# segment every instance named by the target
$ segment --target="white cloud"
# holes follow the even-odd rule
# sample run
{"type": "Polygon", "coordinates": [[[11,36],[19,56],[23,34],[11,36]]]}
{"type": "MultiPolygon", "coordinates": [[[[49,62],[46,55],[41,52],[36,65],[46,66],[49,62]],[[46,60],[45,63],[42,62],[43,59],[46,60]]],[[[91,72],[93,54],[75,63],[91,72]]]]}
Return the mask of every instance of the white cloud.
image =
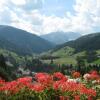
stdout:
{"type": "Polygon", "coordinates": [[[65,18],[66,17],[62,18],[55,16],[49,16],[51,17],[44,16],[43,21],[42,30],[43,28],[43,33],[46,33],[58,31],[64,31],[68,28],[65,27],[69,26],[69,19],[65,18]]]}
{"type": "MultiPolygon", "coordinates": [[[[37,11],[39,10],[34,9],[34,6],[38,8],[38,3],[40,8],[39,0],[22,0],[23,1],[17,0],[3,0],[1,1],[0,2],[0,20],[1,24],[14,26],[15,27],[26,30],[27,31],[34,33],[38,33],[36,34],[40,33],[41,30],[38,28],[42,28],[39,26],[41,25],[42,15],[37,11]],[[26,10],[26,7],[24,10],[23,5],[25,5],[27,1],[29,5],[29,2],[33,1],[33,9],[30,11],[26,10]],[[12,5],[13,4],[15,5],[12,5]]],[[[43,0],[40,0],[41,1],[43,0]]],[[[31,6],[31,3],[30,4],[31,6]]]]}
{"type": "Polygon", "coordinates": [[[76,31],[80,30],[79,31],[84,33],[87,32],[92,32],[94,27],[98,27],[99,24],[100,26],[100,20],[99,22],[100,16],[100,12],[99,14],[100,9],[100,5],[97,4],[100,4],[100,1],[98,0],[81,0],[83,1],[79,0],[76,0],[76,4],[74,5],[75,13],[77,15],[73,16],[72,21],[73,25],[74,23],[74,28],[78,30],[76,31]],[[96,22],[96,17],[98,21],[98,23],[96,23],[96,22]]]}
{"type": "Polygon", "coordinates": [[[26,4],[26,0],[11,0],[13,4],[17,5],[18,7],[20,5],[21,6],[26,4]]]}
{"type": "Polygon", "coordinates": [[[0,20],[1,24],[6,24],[29,31],[30,32],[38,34],[43,34],[56,31],[66,31],[64,32],[70,31],[84,33],[89,33],[94,31],[94,29],[99,27],[100,25],[100,0],[76,0],[76,2],[73,6],[74,12],[74,14],[68,11],[66,11],[66,14],[62,17],[61,17],[54,15],[51,14],[50,16],[45,15],[45,13],[41,12],[40,8],[42,8],[43,4],[44,2],[45,4],[45,0],[0,0],[0,20]]]}
{"type": "Polygon", "coordinates": [[[11,25],[18,28],[23,29],[29,32],[38,34],[41,33],[41,26],[42,22],[40,21],[42,21],[42,17],[38,11],[35,10],[30,13],[27,13],[23,12],[23,15],[22,13],[20,20],[19,17],[16,13],[12,12],[11,16],[12,18],[11,17],[12,21],[11,25]]]}
{"type": "Polygon", "coordinates": [[[21,22],[23,21],[19,22],[17,22],[11,23],[11,26],[13,26],[17,28],[23,29],[24,30],[28,30],[26,31],[30,32],[34,33],[34,30],[32,30],[33,26],[32,28],[32,24],[24,22],[25,21],[21,22]]]}
{"type": "Polygon", "coordinates": [[[98,27],[100,23],[99,18],[100,20],[99,12],[100,8],[99,10],[98,7],[99,9],[98,0],[76,0],[76,2],[74,6],[73,7],[74,11],[75,11],[73,16],[70,12],[66,12],[66,14],[63,18],[57,17],[58,16],[52,17],[52,16],[44,18],[43,27],[44,29],[43,30],[45,33],[53,31],[58,31],[56,30],[60,31],[62,30],[63,31],[71,31],[83,33],[85,34],[86,32],[86,34],[94,31],[94,29],[93,31],[94,27],[98,27]]]}

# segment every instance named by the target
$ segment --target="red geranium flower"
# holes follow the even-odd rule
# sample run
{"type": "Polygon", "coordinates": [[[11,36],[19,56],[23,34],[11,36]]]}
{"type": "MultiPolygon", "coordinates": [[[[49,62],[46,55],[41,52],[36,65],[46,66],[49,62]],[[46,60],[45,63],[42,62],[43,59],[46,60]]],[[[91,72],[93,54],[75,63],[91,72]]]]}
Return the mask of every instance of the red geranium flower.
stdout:
{"type": "Polygon", "coordinates": [[[80,73],[79,72],[75,72],[71,75],[75,78],[79,78],[80,77],[80,73]]]}
{"type": "Polygon", "coordinates": [[[58,79],[62,79],[64,76],[62,73],[58,72],[57,72],[53,74],[53,77],[58,79]]]}

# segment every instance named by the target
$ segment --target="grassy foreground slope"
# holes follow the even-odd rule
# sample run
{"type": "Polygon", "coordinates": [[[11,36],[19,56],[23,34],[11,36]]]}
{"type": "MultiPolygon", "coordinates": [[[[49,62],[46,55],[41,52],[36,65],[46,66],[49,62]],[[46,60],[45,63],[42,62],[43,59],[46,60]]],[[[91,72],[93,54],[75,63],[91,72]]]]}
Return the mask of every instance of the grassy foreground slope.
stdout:
{"type": "MultiPolygon", "coordinates": [[[[55,59],[54,58],[54,63],[57,64],[75,64],[73,65],[77,64],[77,59],[76,61],[77,57],[84,56],[86,56],[86,51],[85,50],[80,52],[75,53],[75,49],[67,46],[66,47],[59,49],[55,51],[50,51],[47,53],[46,54],[47,56],[51,55],[52,56],[56,56],[59,58],[55,59]]],[[[98,58],[98,59],[92,62],[92,63],[96,64],[100,64],[100,58],[98,58]]],[[[95,51],[97,54],[98,57],[100,54],[100,50],[97,50],[95,51]]],[[[49,63],[50,63],[50,60],[44,60],[44,62],[49,63]]],[[[87,62],[86,61],[86,63],[87,63],[87,62]]]]}

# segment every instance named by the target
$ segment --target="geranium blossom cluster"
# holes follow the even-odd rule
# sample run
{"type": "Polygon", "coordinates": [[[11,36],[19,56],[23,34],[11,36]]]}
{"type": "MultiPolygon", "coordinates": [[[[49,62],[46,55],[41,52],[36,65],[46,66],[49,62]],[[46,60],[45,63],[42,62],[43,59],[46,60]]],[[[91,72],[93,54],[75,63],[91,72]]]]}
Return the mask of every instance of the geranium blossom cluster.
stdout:
{"type": "Polygon", "coordinates": [[[83,76],[85,80],[100,80],[100,76],[97,71],[93,70],[94,71],[90,71],[90,73],[87,73],[83,76]]]}
{"type": "MultiPolygon", "coordinates": [[[[53,92],[61,91],[57,95],[59,98],[59,100],[68,100],[69,97],[69,99],[70,100],[70,98],[76,100],[80,100],[84,97],[86,99],[91,100],[88,98],[92,98],[96,97],[96,91],[94,89],[88,88],[83,84],[82,83],[78,83],[73,81],[67,81],[69,80],[68,77],[59,72],[57,72],[52,75],[45,73],[37,73],[34,78],[36,80],[32,80],[32,77],[28,77],[20,78],[14,81],[8,82],[3,81],[5,80],[0,80],[0,92],[2,92],[6,94],[7,95],[11,95],[15,94],[19,92],[24,88],[27,88],[29,91],[28,92],[34,91],[36,93],[40,93],[44,92],[45,94],[46,95],[48,94],[46,93],[45,92],[45,90],[50,91],[48,90],[53,89],[53,92]]],[[[74,74],[75,78],[80,76],[80,75],[78,72],[74,74]]],[[[45,99],[46,98],[42,99],[45,100],[45,99]]]]}
{"type": "Polygon", "coordinates": [[[79,78],[81,76],[79,72],[73,72],[72,74],[73,78],[79,78]]]}

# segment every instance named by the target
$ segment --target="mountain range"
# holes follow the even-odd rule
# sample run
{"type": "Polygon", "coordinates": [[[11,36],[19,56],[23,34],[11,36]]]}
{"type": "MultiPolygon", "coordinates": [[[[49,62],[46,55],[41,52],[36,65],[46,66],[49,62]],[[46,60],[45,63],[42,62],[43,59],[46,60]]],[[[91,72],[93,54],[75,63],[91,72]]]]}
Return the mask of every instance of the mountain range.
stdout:
{"type": "Polygon", "coordinates": [[[15,52],[19,54],[24,55],[35,53],[40,53],[48,50],[54,47],[54,45],[48,41],[34,34],[32,34],[26,31],[19,29],[9,26],[0,25],[0,48],[15,52]]]}
{"type": "Polygon", "coordinates": [[[70,41],[65,43],[61,45],[58,45],[55,49],[54,47],[54,51],[58,50],[67,46],[75,49],[76,52],[80,52],[85,50],[86,51],[96,50],[100,49],[100,32],[96,33],[94,33],[86,35],[83,36],[75,40],[70,41]]]}
{"type": "Polygon", "coordinates": [[[77,39],[77,38],[81,37],[81,34],[80,33],[70,32],[53,32],[43,35],[41,35],[41,37],[51,42],[52,42],[52,43],[57,45],[62,44],[69,41],[77,39]]]}
{"type": "Polygon", "coordinates": [[[45,35],[38,36],[36,35],[23,30],[15,28],[10,26],[0,25],[0,48],[3,49],[14,52],[18,54],[25,55],[30,55],[34,53],[38,53],[37,54],[45,52],[49,50],[52,50],[56,52],[58,50],[62,48],[69,47],[74,48],[75,52],[80,52],[86,50],[96,50],[100,49],[100,32],[86,35],[82,36],[81,37],[80,33],[68,32],[69,33],[61,32],[55,32],[45,35]]]}

